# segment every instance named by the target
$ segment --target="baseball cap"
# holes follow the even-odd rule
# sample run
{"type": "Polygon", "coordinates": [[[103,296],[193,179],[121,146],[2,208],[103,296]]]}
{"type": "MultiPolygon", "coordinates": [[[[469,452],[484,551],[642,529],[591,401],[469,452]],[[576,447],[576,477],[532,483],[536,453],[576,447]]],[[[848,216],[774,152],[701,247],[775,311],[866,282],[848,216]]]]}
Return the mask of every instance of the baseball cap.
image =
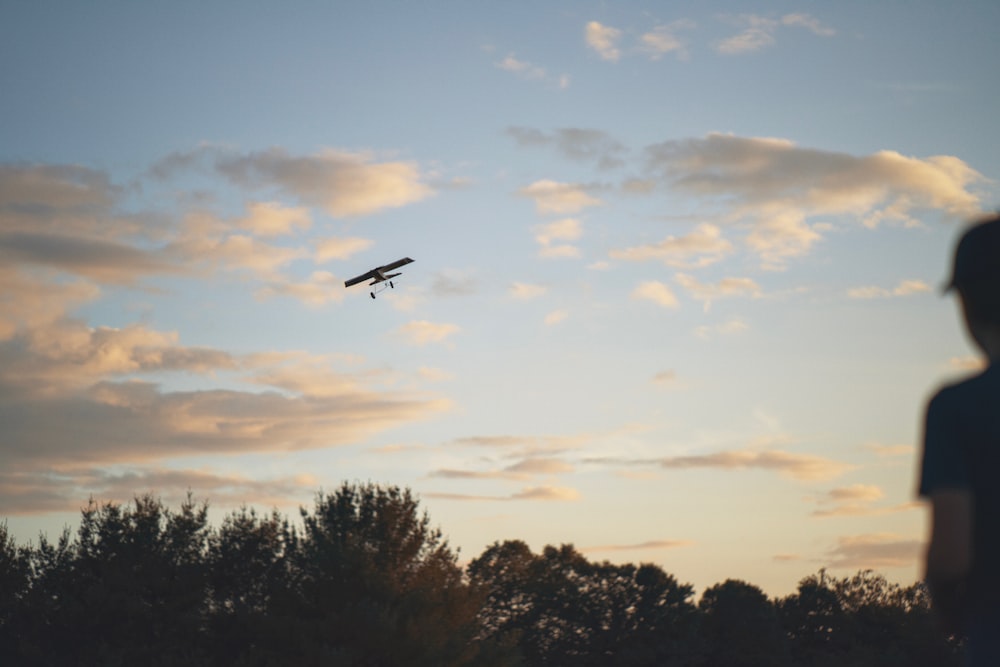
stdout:
{"type": "Polygon", "coordinates": [[[964,290],[970,288],[974,289],[1000,292],[1000,213],[973,225],[964,232],[955,250],[951,279],[944,287],[944,293],[953,289],[964,290]]]}

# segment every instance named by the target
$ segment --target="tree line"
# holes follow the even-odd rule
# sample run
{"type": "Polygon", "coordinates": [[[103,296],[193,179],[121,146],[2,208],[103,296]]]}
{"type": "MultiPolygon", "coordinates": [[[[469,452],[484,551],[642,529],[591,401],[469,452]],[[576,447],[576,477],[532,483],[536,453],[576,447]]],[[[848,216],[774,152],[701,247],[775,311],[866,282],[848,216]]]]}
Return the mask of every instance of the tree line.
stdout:
{"type": "Polygon", "coordinates": [[[337,665],[374,667],[709,666],[961,665],[962,638],[945,636],[936,625],[924,585],[900,586],[869,570],[839,579],[821,572],[803,578],[794,594],[772,599],[751,583],[731,579],[707,588],[696,602],[694,589],[654,564],[617,564],[591,561],[571,545],[548,546],[536,554],[522,541],[495,542],[465,566],[407,488],[346,482],[333,493],[319,493],[311,510],[303,508],[297,526],[276,511],[264,515],[246,507],[227,515],[217,527],[208,522],[208,505],[189,498],[175,511],[148,494],[126,505],[89,502],[75,535],[67,527],[55,541],[41,535],[36,545],[18,545],[0,521],[0,665],[203,666],[337,665]]]}

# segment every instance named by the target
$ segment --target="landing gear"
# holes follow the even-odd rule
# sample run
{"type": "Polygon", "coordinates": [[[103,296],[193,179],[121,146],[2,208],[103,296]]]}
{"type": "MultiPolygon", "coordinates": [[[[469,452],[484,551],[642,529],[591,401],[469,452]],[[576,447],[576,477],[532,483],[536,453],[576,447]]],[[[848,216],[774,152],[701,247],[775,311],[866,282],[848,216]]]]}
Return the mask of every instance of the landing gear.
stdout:
{"type": "Polygon", "coordinates": [[[376,297],[374,292],[370,292],[370,295],[372,299],[375,299],[376,297]]]}
{"type": "Polygon", "coordinates": [[[392,281],[389,281],[389,284],[390,288],[394,288],[394,285],[392,281]]]}

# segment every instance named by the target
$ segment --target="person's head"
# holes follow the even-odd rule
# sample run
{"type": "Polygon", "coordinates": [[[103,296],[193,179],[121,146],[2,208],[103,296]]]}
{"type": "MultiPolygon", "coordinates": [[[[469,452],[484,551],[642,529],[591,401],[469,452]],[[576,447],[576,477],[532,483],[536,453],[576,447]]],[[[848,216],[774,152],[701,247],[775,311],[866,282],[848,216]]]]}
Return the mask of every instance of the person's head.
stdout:
{"type": "MultiPolygon", "coordinates": [[[[1000,336],[1000,215],[995,215],[973,225],[964,232],[955,250],[952,274],[946,290],[955,290],[960,295],[969,331],[979,344],[985,348],[983,336],[987,335],[994,339],[1000,336]]],[[[986,349],[992,356],[997,351],[986,349]]]]}

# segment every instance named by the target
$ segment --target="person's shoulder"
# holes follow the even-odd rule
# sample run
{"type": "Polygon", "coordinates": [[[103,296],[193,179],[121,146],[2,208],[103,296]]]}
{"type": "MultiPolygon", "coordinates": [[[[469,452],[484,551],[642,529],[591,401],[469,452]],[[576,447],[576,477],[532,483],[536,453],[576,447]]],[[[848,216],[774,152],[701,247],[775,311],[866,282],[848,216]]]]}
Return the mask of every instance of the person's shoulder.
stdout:
{"type": "Polygon", "coordinates": [[[1000,364],[993,364],[988,366],[980,372],[945,385],[938,389],[931,398],[929,402],[930,406],[957,401],[962,401],[972,396],[986,394],[996,394],[1000,397],[1000,364]]]}

